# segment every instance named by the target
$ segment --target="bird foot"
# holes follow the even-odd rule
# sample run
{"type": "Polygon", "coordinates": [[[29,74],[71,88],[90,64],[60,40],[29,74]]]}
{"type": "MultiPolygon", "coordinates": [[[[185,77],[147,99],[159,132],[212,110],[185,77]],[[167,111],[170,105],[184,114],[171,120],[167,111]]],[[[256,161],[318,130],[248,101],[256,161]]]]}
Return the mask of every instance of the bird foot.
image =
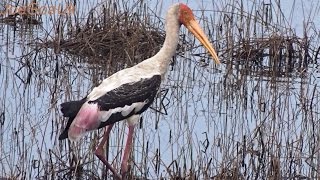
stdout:
{"type": "Polygon", "coordinates": [[[109,164],[111,163],[108,163],[103,153],[103,150],[99,148],[98,147],[95,151],[95,155],[104,163],[108,171],[109,169],[113,174],[114,178],[118,180],[122,180],[121,176],[117,173],[115,169],[109,164]]]}
{"type": "Polygon", "coordinates": [[[121,169],[120,172],[123,180],[126,180],[128,176],[128,171],[129,173],[130,166],[127,165],[127,162],[123,162],[121,165],[121,169]]]}

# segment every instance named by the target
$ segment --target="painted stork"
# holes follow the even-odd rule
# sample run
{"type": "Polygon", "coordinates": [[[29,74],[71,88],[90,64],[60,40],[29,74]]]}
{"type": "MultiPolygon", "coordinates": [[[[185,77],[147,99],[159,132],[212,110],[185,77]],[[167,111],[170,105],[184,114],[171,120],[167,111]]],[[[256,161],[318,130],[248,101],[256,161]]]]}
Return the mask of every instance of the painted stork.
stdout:
{"type": "Polygon", "coordinates": [[[86,132],[98,129],[107,126],[106,130],[100,143],[95,151],[95,155],[106,165],[107,169],[111,170],[115,177],[118,179],[124,178],[128,169],[127,164],[132,144],[134,128],[139,120],[141,115],[152,103],[160,87],[161,82],[164,78],[171,59],[176,50],[179,38],[179,30],[182,23],[189,31],[191,31],[210,53],[217,64],[220,64],[217,54],[197,22],[190,8],[184,4],[180,3],[171,6],[167,12],[165,25],[166,35],[163,46],[156,55],[132,67],[120,71],[103,80],[101,84],[93,89],[83,100],[66,102],[61,104],[61,109],[63,116],[69,118],[65,129],[59,137],[59,141],[68,138],[73,141],[79,140],[86,132]],[[103,152],[103,147],[107,140],[114,123],[124,120],[127,120],[129,130],[121,165],[121,176],[116,171],[107,161],[103,152]]]}

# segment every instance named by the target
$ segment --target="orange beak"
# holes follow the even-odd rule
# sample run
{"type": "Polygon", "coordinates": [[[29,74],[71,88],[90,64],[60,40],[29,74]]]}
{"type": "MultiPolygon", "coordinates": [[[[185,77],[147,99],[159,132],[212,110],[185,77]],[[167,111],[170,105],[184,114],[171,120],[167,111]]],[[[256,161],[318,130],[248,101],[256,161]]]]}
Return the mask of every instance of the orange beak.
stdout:
{"type": "Polygon", "coordinates": [[[216,64],[220,64],[220,62],[215,50],[214,49],[210,42],[198,23],[193,19],[192,19],[185,23],[186,28],[193,34],[195,35],[195,36],[203,45],[209,52],[212,56],[212,57],[216,64]]]}

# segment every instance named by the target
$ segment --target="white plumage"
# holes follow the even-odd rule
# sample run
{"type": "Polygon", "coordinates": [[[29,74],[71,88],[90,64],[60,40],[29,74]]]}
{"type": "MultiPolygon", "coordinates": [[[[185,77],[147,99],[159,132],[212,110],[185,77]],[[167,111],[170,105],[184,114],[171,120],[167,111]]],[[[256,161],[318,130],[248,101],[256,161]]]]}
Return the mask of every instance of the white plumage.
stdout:
{"type": "Polygon", "coordinates": [[[67,138],[77,140],[86,132],[92,130],[108,126],[102,140],[95,153],[100,160],[111,170],[117,179],[121,178],[118,174],[106,160],[103,151],[103,146],[107,140],[112,127],[114,123],[122,120],[127,119],[129,127],[128,137],[124,152],[121,168],[121,173],[123,177],[128,170],[127,163],[132,143],[133,131],[135,125],[140,118],[140,114],[144,112],[152,103],[160,87],[160,83],[164,78],[171,59],[176,50],[179,38],[179,31],[181,24],[185,25],[208,50],[215,61],[219,64],[218,58],[208,39],[205,35],[196,21],[190,8],[185,5],[180,3],[170,7],[167,13],[165,26],[166,36],[163,46],[156,55],[132,67],[120,71],[107,78],[97,87],[96,87],[82,100],[63,103],[61,110],[64,116],[69,118],[67,125],[64,131],[59,137],[60,140],[67,138]]]}
{"type": "Polygon", "coordinates": [[[126,105],[123,107],[118,107],[114,109],[110,109],[109,111],[103,111],[99,112],[99,120],[103,122],[104,122],[109,119],[111,115],[115,113],[120,112],[122,116],[128,116],[133,109],[137,112],[141,110],[147,103],[145,101],[143,102],[137,102],[130,105],[126,105]]]}

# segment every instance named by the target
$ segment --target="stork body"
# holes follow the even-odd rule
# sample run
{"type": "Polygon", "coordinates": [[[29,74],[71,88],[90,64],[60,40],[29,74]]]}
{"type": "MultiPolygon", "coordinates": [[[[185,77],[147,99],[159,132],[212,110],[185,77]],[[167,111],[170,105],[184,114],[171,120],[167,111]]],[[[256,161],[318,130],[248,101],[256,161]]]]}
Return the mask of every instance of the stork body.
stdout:
{"type": "Polygon", "coordinates": [[[163,46],[156,55],[132,67],[120,71],[105,79],[99,86],[94,88],[83,100],[67,102],[61,105],[61,109],[63,116],[69,118],[67,125],[63,133],[59,136],[59,140],[67,138],[71,140],[78,140],[88,131],[98,129],[107,126],[107,129],[95,153],[104,164],[112,171],[116,178],[121,179],[120,175],[109,164],[104,157],[102,152],[103,146],[108,139],[112,127],[114,123],[126,119],[128,123],[129,129],[128,136],[121,167],[121,173],[123,178],[128,169],[127,163],[130,152],[132,141],[134,127],[140,118],[140,114],[144,112],[152,103],[160,87],[161,82],[164,78],[171,59],[176,50],[179,38],[179,31],[181,24],[185,25],[199,40],[206,47],[217,63],[219,63],[218,57],[201,29],[195,20],[190,8],[183,4],[175,4],[169,8],[166,17],[166,37],[163,46]]]}

